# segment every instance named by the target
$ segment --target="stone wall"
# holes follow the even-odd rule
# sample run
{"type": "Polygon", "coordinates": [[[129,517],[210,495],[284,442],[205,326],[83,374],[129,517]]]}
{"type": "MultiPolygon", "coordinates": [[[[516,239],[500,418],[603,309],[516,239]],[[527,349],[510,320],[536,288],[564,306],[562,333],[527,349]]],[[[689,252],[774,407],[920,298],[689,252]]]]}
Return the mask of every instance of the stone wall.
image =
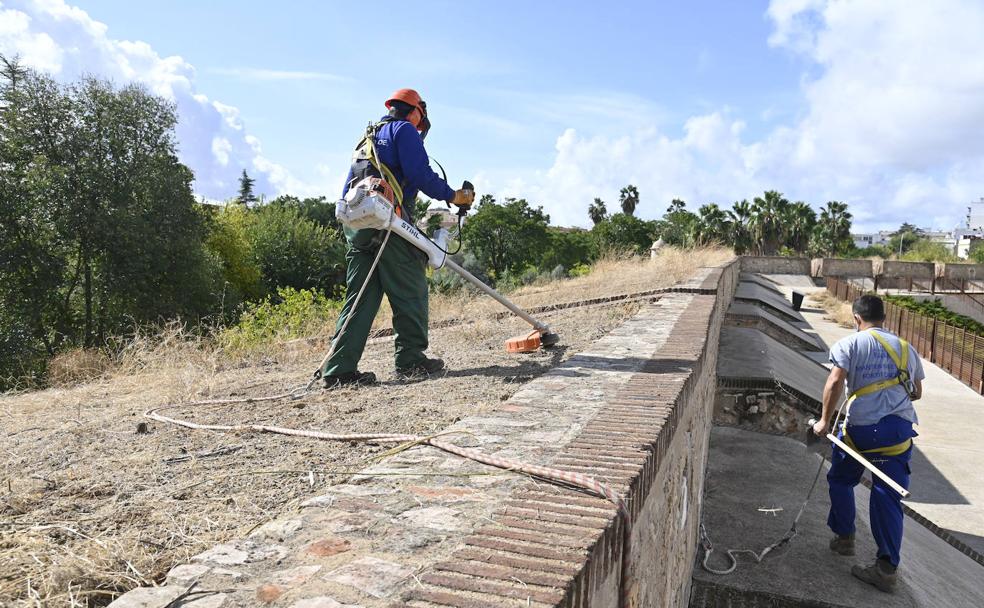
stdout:
{"type": "Polygon", "coordinates": [[[984,264],[963,264],[947,263],[943,265],[942,276],[947,279],[958,280],[984,280],[984,264]]]}
{"type": "Polygon", "coordinates": [[[863,259],[849,259],[823,258],[820,264],[818,276],[827,277],[836,277],[869,278],[874,276],[873,269],[873,264],[871,260],[863,259]]]}
{"type": "Polygon", "coordinates": [[[172,570],[164,587],[134,590],[118,599],[115,606],[164,606],[193,585],[197,593],[215,589],[181,604],[193,608],[275,605],[296,608],[462,606],[471,608],[570,606],[589,608],[687,606],[695,556],[714,398],[719,331],[735,290],[740,265],[709,269],[652,303],[592,346],[535,379],[492,410],[464,419],[444,431],[454,443],[486,453],[592,476],[616,489],[627,501],[623,514],[609,501],[572,488],[485,466],[429,447],[415,447],[380,461],[345,483],[266,524],[247,537],[223,544],[172,570]]]}
{"type": "Polygon", "coordinates": [[[881,277],[915,279],[924,279],[931,280],[936,277],[936,265],[932,262],[913,262],[886,260],[881,262],[880,269],[877,273],[881,277]]]}
{"type": "Polygon", "coordinates": [[[751,273],[768,274],[793,274],[810,275],[810,258],[798,258],[775,256],[740,256],[741,272],[751,273]]]}

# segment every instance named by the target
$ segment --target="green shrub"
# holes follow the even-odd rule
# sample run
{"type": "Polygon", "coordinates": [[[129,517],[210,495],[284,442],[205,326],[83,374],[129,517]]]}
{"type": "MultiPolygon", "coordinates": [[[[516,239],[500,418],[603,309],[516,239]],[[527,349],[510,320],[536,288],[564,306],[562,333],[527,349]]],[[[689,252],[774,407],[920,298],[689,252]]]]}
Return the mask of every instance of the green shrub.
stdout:
{"type": "Polygon", "coordinates": [[[581,263],[575,265],[568,271],[568,275],[572,278],[585,276],[591,273],[592,267],[588,264],[581,263]]]}
{"type": "MultiPolygon", "coordinates": [[[[430,285],[432,290],[437,293],[454,293],[463,288],[467,288],[477,292],[477,288],[473,287],[455,271],[446,268],[442,268],[433,272],[430,279],[430,285]]],[[[453,255],[449,258],[472,274],[481,281],[491,286],[495,285],[491,280],[486,270],[474,254],[467,252],[453,255]]]]}
{"type": "Polygon", "coordinates": [[[292,287],[296,289],[313,289],[330,290],[344,282],[345,270],[345,245],[337,239],[332,230],[321,226],[303,216],[298,208],[268,205],[257,210],[248,230],[254,259],[262,274],[262,281],[270,293],[281,287],[292,287]]]}
{"type": "Polygon", "coordinates": [[[278,289],[276,296],[269,296],[260,303],[247,305],[236,325],[222,332],[220,336],[220,344],[231,350],[251,350],[274,343],[318,334],[334,323],[341,308],[342,300],[333,300],[316,291],[286,287],[278,289]]]}

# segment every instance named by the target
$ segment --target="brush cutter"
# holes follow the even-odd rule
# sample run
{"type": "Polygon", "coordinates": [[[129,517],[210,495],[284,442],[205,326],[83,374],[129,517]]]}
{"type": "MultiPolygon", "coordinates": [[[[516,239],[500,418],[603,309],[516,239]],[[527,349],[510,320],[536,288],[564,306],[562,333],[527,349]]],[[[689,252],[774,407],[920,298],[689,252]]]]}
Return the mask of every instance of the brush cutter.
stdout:
{"type": "MultiPolygon", "coordinates": [[[[477,288],[500,303],[510,311],[531,325],[533,329],[529,334],[506,340],[506,351],[512,353],[533,352],[542,346],[549,347],[559,343],[559,335],[553,332],[547,324],[536,319],[517,306],[507,298],[478,279],[451,259],[447,250],[449,232],[443,228],[437,231],[433,240],[424,235],[417,227],[397,215],[382,189],[374,187],[374,182],[369,178],[349,189],[346,196],[336,204],[336,217],[344,226],[356,230],[365,229],[388,230],[407,241],[427,255],[429,265],[435,269],[445,267],[451,269],[477,288]]],[[[462,188],[473,190],[473,186],[466,180],[462,188]]]]}

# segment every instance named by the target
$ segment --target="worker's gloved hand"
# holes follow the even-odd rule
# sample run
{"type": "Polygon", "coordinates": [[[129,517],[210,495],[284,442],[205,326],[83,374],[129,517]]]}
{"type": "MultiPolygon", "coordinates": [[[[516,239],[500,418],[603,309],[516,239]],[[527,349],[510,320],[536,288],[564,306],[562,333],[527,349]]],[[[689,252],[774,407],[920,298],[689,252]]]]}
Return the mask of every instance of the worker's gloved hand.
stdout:
{"type": "Polygon", "coordinates": [[[451,203],[462,208],[469,208],[473,204],[475,197],[474,189],[461,188],[463,189],[456,190],[451,203]]]}
{"type": "Polygon", "coordinates": [[[813,426],[813,432],[818,436],[825,436],[828,432],[828,423],[822,420],[816,421],[813,426]]]}

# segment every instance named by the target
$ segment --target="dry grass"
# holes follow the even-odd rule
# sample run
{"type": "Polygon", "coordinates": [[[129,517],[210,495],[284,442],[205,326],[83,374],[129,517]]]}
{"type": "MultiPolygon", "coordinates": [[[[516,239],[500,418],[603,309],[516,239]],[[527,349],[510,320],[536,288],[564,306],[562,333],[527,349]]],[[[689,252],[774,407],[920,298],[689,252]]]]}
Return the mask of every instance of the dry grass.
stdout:
{"type": "Polygon", "coordinates": [[[810,295],[809,299],[817,304],[829,313],[827,319],[832,321],[845,328],[854,328],[854,320],[851,305],[848,303],[840,300],[827,291],[819,291],[810,295]]]}
{"type": "MultiPolygon", "coordinates": [[[[161,404],[222,396],[256,396],[279,393],[306,382],[323,353],[321,340],[303,340],[272,347],[258,362],[234,358],[207,340],[187,336],[173,328],[156,336],[140,336],[118,354],[116,368],[83,385],[0,397],[0,415],[4,419],[0,458],[0,605],[19,603],[50,606],[102,606],[127,588],[160,580],[171,566],[296,506],[299,501],[345,479],[383,448],[268,435],[214,434],[152,423],[146,435],[135,432],[144,410],[161,404]]],[[[573,309],[544,315],[563,338],[560,348],[517,357],[505,354],[501,341],[526,329],[519,319],[494,320],[489,313],[500,311],[486,297],[433,298],[432,319],[471,316],[476,322],[431,332],[431,353],[448,361],[449,373],[421,384],[404,384],[393,379],[392,340],[376,339],[368,345],[360,367],[375,371],[382,381],[379,386],[314,393],[300,402],[288,401],[173,410],[173,414],[203,422],[251,422],[343,432],[391,432],[425,434],[440,430],[461,417],[490,410],[530,380],[589,345],[638,310],[639,304],[573,309]]],[[[514,299],[528,306],[664,287],[731,256],[720,249],[690,252],[667,251],[657,260],[606,260],[585,277],[519,290],[514,299]]]]}
{"type": "Polygon", "coordinates": [[[112,359],[101,350],[77,348],[60,353],[50,360],[47,371],[49,384],[55,387],[65,387],[94,380],[114,368],[112,359]]]}

